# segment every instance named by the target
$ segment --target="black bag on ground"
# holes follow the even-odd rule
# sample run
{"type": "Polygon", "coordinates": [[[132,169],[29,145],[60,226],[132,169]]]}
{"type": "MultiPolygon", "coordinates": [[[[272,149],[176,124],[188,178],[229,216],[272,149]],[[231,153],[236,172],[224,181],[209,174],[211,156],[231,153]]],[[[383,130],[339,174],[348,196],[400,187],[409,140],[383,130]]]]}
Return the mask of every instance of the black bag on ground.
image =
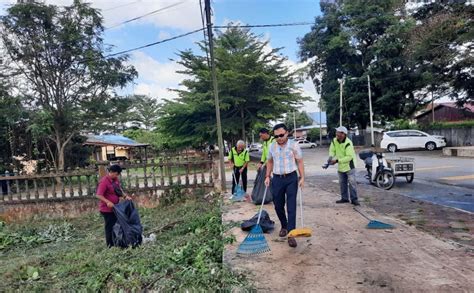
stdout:
{"type": "MultiPolygon", "coordinates": [[[[266,233],[272,231],[274,228],[274,221],[271,220],[269,215],[267,211],[263,210],[262,211],[260,222],[260,225],[262,229],[263,232],[266,233]]],[[[241,225],[241,229],[244,231],[249,231],[253,228],[252,227],[256,225],[258,218],[258,213],[249,220],[244,221],[241,225]]]]}
{"type": "MultiPolygon", "coordinates": [[[[266,165],[259,170],[258,169],[257,174],[252,191],[251,197],[254,204],[258,205],[262,203],[263,195],[264,197],[265,187],[265,183],[266,165]]],[[[269,187],[267,191],[267,193],[265,197],[265,204],[266,204],[273,201],[272,193],[271,192],[271,188],[269,187]]]]}
{"type": "Polygon", "coordinates": [[[140,217],[136,208],[131,200],[127,200],[119,203],[114,206],[114,212],[117,218],[117,222],[113,228],[113,238],[114,246],[121,247],[125,248],[130,246],[135,247],[139,246],[142,242],[142,231],[143,229],[140,221],[140,217]]]}

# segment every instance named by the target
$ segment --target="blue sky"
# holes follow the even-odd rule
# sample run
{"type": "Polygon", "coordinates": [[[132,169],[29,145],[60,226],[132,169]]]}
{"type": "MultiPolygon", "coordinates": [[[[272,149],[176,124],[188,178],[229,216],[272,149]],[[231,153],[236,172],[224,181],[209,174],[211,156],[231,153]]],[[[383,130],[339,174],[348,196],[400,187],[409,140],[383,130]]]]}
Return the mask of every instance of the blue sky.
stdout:
{"type": "MultiPolygon", "coordinates": [[[[173,5],[177,5],[155,14],[127,24],[106,30],[105,35],[105,42],[114,45],[115,52],[131,48],[164,39],[202,27],[199,6],[199,0],[122,0],[118,1],[104,0],[90,0],[93,6],[102,9],[106,28],[152,11],[173,5]]],[[[167,88],[177,88],[184,76],[174,73],[180,67],[169,59],[176,58],[176,51],[190,49],[196,50],[196,42],[202,40],[203,33],[196,34],[131,53],[130,61],[137,69],[140,75],[133,86],[128,87],[123,93],[130,94],[134,93],[152,95],[160,100],[164,98],[174,98],[176,94],[168,92],[167,88]]],[[[315,0],[213,0],[214,24],[223,25],[229,22],[239,22],[247,24],[263,24],[286,23],[313,21],[315,16],[320,14],[319,1],[315,0]]],[[[294,27],[259,28],[251,29],[255,34],[262,35],[262,39],[270,39],[270,47],[284,47],[282,53],[289,58],[288,65],[297,67],[299,62],[297,55],[298,49],[297,40],[310,30],[310,26],[296,26],[294,27]]],[[[311,82],[305,82],[302,86],[305,94],[318,99],[311,82]]],[[[45,0],[46,4],[69,5],[73,0],[45,0]]],[[[17,2],[13,0],[0,0],[1,15],[8,5],[17,2]]],[[[317,112],[316,103],[305,103],[304,110],[317,112]]]]}

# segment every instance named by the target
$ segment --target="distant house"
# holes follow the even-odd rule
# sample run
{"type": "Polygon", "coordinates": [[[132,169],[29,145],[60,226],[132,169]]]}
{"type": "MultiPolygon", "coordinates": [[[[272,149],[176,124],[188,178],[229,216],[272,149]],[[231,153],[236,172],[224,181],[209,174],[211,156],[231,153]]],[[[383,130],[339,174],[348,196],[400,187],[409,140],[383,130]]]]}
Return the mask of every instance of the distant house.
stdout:
{"type": "MultiPolygon", "coordinates": [[[[470,103],[465,105],[461,108],[457,107],[455,103],[439,103],[434,105],[434,122],[453,122],[469,120],[474,120],[474,104],[470,103]]],[[[428,104],[427,107],[415,115],[414,119],[421,125],[425,125],[429,124],[433,122],[433,113],[432,104],[428,104]]]]}
{"type": "Polygon", "coordinates": [[[297,128],[296,127],[295,135],[293,135],[297,138],[307,138],[308,134],[311,129],[320,129],[321,127],[321,132],[323,136],[326,136],[327,134],[326,112],[307,112],[308,117],[311,119],[312,123],[311,125],[304,126],[297,128]]]}
{"type": "Polygon", "coordinates": [[[87,139],[83,145],[88,146],[94,147],[93,155],[93,159],[97,161],[105,161],[126,160],[133,159],[133,154],[132,149],[144,150],[144,155],[146,158],[146,148],[150,145],[148,144],[139,143],[129,138],[125,137],[121,135],[109,134],[105,134],[103,135],[86,135],[87,139]]]}

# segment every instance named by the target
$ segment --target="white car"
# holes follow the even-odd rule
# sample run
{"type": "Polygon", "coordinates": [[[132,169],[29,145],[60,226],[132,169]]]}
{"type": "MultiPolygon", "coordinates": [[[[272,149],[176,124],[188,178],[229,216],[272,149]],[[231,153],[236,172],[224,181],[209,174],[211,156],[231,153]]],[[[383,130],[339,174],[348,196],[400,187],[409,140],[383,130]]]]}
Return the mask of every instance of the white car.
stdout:
{"type": "Polygon", "coordinates": [[[415,130],[399,130],[395,131],[389,131],[384,133],[383,138],[381,142],[381,148],[386,149],[390,152],[394,152],[403,149],[424,148],[430,151],[446,146],[446,139],[442,136],[431,135],[421,131],[415,130]]]}
{"type": "Polygon", "coordinates": [[[316,148],[318,144],[310,142],[306,140],[297,140],[298,144],[299,145],[301,149],[306,148],[316,148]]]}
{"type": "Polygon", "coordinates": [[[259,151],[262,147],[263,146],[259,143],[257,143],[249,145],[248,149],[250,152],[259,151]]]}

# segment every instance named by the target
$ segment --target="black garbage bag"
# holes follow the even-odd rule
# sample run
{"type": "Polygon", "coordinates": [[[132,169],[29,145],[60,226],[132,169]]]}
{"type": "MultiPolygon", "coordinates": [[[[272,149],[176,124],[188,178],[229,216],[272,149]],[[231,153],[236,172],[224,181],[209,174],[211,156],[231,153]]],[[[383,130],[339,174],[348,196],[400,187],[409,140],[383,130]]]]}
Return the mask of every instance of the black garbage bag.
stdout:
{"type": "MultiPolygon", "coordinates": [[[[251,196],[253,203],[257,205],[261,204],[264,195],[265,189],[265,182],[266,166],[265,166],[261,168],[261,169],[257,171],[257,175],[255,180],[254,185],[251,196]]],[[[269,187],[266,194],[264,203],[266,204],[273,201],[273,197],[271,192],[271,188],[269,187]]]]}
{"type": "MultiPolygon", "coordinates": [[[[268,233],[272,231],[273,230],[275,225],[274,221],[271,220],[269,215],[267,211],[263,210],[262,209],[262,213],[260,221],[260,225],[264,233],[268,233]]],[[[244,231],[249,231],[253,228],[252,227],[256,225],[258,218],[258,213],[250,219],[245,221],[241,224],[241,229],[244,231]]]]}
{"type": "Polygon", "coordinates": [[[135,247],[139,246],[142,242],[142,231],[143,229],[140,221],[140,217],[138,211],[131,200],[126,200],[119,203],[114,206],[114,212],[117,218],[117,222],[113,228],[113,238],[114,246],[121,247],[125,248],[130,246],[135,247]]]}

